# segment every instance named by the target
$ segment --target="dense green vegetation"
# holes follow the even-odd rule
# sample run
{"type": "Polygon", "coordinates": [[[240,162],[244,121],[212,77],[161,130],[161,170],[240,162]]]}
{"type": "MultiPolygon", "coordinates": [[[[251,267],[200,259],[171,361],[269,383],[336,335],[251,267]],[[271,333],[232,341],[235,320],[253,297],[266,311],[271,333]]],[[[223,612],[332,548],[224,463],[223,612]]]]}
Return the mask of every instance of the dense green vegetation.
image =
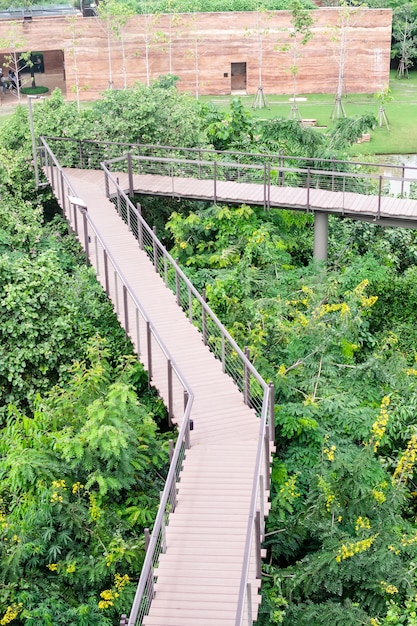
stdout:
{"type": "MultiPolygon", "coordinates": [[[[333,219],[330,228],[330,256],[327,270],[312,263],[312,217],[306,214],[238,207],[188,205],[142,201],[149,218],[166,216],[165,240],[199,289],[205,286],[208,300],[238,342],[249,347],[256,368],[276,386],[276,452],[272,475],[272,507],[268,523],[260,625],[414,624],[417,588],[415,569],[417,539],[414,471],[417,451],[415,423],[417,373],[416,294],[416,232],[333,219]]],[[[19,106],[6,131],[2,131],[0,263],[2,270],[0,324],[4,351],[0,373],[3,410],[0,438],[0,607],[0,623],[97,625],[116,624],[118,611],[127,608],[143,554],[142,528],[151,522],[166,457],[164,439],[154,423],[162,408],[146,397],[143,370],[131,359],[129,347],[90,271],[82,265],[73,238],[67,235],[59,217],[43,223],[53,206],[47,192],[35,196],[30,168],[30,139],[26,109],[19,106]]],[[[237,99],[225,113],[158,84],[105,94],[103,100],[78,114],[76,105],[65,103],[59,92],[34,107],[35,133],[59,136],[240,149],[250,152],[280,150],[300,156],[343,157],[354,140],[376,120],[371,116],[343,121],[332,132],[322,133],[287,119],[254,120],[237,99]]]]}
{"type": "MultiPolygon", "coordinates": [[[[103,626],[117,623],[120,612],[129,606],[136,585],[129,578],[138,574],[144,555],[143,528],[151,523],[157,507],[167,461],[167,441],[157,428],[166,411],[154,393],[149,393],[147,378],[91,269],[85,266],[77,242],[68,232],[48,192],[36,195],[29,154],[20,140],[28,131],[25,119],[11,149],[2,148],[0,152],[0,459],[0,624],[7,624],[103,626]]],[[[21,112],[16,114],[15,128],[19,127],[21,112]]],[[[11,141],[3,138],[2,146],[11,141]]]]}

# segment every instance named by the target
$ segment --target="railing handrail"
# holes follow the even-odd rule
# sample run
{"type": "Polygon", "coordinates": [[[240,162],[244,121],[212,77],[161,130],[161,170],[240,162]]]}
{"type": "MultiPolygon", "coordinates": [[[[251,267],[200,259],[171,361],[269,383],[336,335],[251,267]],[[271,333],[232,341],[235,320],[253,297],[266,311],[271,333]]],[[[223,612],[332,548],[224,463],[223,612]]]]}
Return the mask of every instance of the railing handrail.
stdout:
{"type": "MultiPolygon", "coordinates": [[[[326,170],[311,168],[300,168],[277,165],[273,168],[283,172],[310,175],[319,175],[343,178],[366,179],[384,180],[389,181],[395,180],[407,182],[417,182],[417,180],[409,177],[387,176],[370,172],[350,172],[326,170]]],[[[130,156],[138,161],[144,161],[158,163],[172,163],[196,165],[202,166],[206,165],[208,166],[214,162],[198,159],[184,159],[177,157],[153,157],[145,155],[132,155],[130,156]]],[[[233,168],[252,169],[263,171],[264,165],[249,163],[241,163],[222,161],[221,164],[217,163],[217,167],[221,166],[225,168],[229,167],[233,168]]],[[[118,157],[112,158],[105,161],[106,164],[121,162],[127,158],[127,153],[118,157]]]]}
{"type": "MultiPolygon", "coordinates": [[[[162,526],[168,500],[175,481],[175,471],[180,458],[182,443],[186,438],[189,428],[191,411],[194,398],[194,394],[178,366],[161,339],[150,319],[137,299],[116,261],[107,249],[105,244],[87,212],[86,218],[91,228],[107,255],[138,310],[139,310],[144,320],[148,323],[152,334],[159,346],[166,359],[170,361],[173,370],[187,395],[187,401],[176,443],[170,463],[169,469],[157,514],[154,524],[149,545],[147,549],[140,579],[132,608],[131,617],[138,609],[141,597],[145,588],[148,577],[152,567],[158,535],[162,526]]],[[[75,197],[76,193],[46,141],[42,140],[43,145],[63,177],[71,192],[75,197]]],[[[133,623],[129,617],[129,624],[133,623]]]]}
{"type": "MultiPolygon", "coordinates": [[[[76,142],[79,144],[88,144],[104,146],[116,146],[139,149],[151,149],[169,151],[173,152],[178,151],[202,154],[217,155],[232,155],[238,157],[247,157],[259,159],[260,161],[268,159],[292,160],[306,162],[318,162],[322,163],[347,165],[394,169],[402,169],[417,170],[417,166],[406,165],[403,163],[396,164],[381,162],[383,163],[377,163],[362,161],[314,157],[303,157],[281,153],[270,153],[235,151],[226,151],[218,150],[208,147],[205,148],[193,147],[169,146],[156,144],[148,144],[137,142],[124,142],[108,141],[89,139],[81,139],[66,137],[61,137],[45,136],[45,139],[49,140],[67,142],[76,142]]],[[[332,169],[324,171],[336,171],[332,169]]]]}
{"type": "MultiPolygon", "coordinates": [[[[261,472],[262,460],[263,444],[265,436],[265,429],[267,420],[267,416],[262,415],[258,442],[258,446],[255,464],[255,469],[253,478],[252,491],[246,536],[241,579],[240,582],[238,602],[236,615],[235,626],[241,626],[243,618],[244,604],[245,597],[247,592],[246,587],[246,583],[248,578],[251,558],[251,550],[254,533],[254,526],[257,508],[257,502],[259,486],[259,476],[261,472]]],[[[263,412],[267,411],[267,407],[264,403],[263,412]]]]}
{"type": "MultiPolygon", "coordinates": [[[[269,418],[270,433],[273,433],[273,407],[273,396],[273,388],[266,383],[214,313],[201,296],[163,245],[156,237],[153,232],[107,169],[103,164],[104,169],[125,199],[129,209],[134,211],[137,218],[164,255],[204,310],[210,317],[224,338],[232,347],[243,363],[264,390],[261,415],[258,446],[254,471],[252,495],[249,513],[245,549],[243,559],[241,581],[236,620],[236,625],[240,625],[245,597],[245,585],[248,577],[251,549],[254,535],[253,524],[259,491],[259,481],[262,470],[262,456],[265,451],[264,440],[269,418]]],[[[146,316],[155,337],[166,357],[170,359],[173,366],[181,383],[188,393],[188,399],[176,446],[174,452],[149,544],[128,622],[129,626],[134,626],[139,608],[149,575],[152,571],[153,561],[159,531],[163,524],[166,508],[175,478],[176,466],[179,461],[182,443],[189,427],[191,409],[194,396],[177,366],[164,346],[152,324],[146,316]]],[[[144,316],[146,315],[124,277],[113,257],[108,253],[109,257],[135,304],[144,316]]],[[[75,193],[59,163],[46,141],[42,138],[42,143],[74,195],[75,193]]],[[[89,216],[85,215],[92,229],[105,249],[104,243],[89,216]]],[[[268,460],[266,468],[269,474],[268,460]]]]}
{"type": "Polygon", "coordinates": [[[177,443],[184,440],[189,426],[190,415],[194,396],[190,390],[190,395],[187,402],[186,408],[177,441],[171,461],[163,492],[162,493],[149,544],[147,548],[145,558],[129,617],[127,626],[134,626],[136,621],[142,599],[150,573],[152,572],[154,557],[157,545],[159,532],[163,525],[166,508],[172,489],[176,479],[176,468],[179,461],[182,446],[177,443]]]}
{"type": "MultiPolygon", "coordinates": [[[[152,331],[152,333],[165,357],[170,360],[177,374],[180,381],[184,388],[188,393],[192,394],[191,390],[175,361],[165,346],[156,329],[140,303],[139,303],[134,292],[125,278],[117,262],[108,250],[100,234],[97,230],[87,211],[86,218],[97,238],[106,252],[127,290],[136,307],[141,313],[144,320],[149,323],[152,331]]],[[[70,182],[64,171],[62,169],[47,143],[43,141],[45,147],[54,161],[57,167],[60,171],[69,189],[71,189],[71,193],[75,196],[76,192],[70,182]]]]}
{"type": "Polygon", "coordinates": [[[244,364],[258,381],[265,390],[269,387],[253,365],[209,306],[205,301],[178,264],[155,234],[146,221],[142,217],[125,192],[120,187],[117,181],[107,167],[108,161],[101,163],[102,169],[112,182],[119,190],[120,195],[124,197],[126,203],[145,229],[153,241],[157,242],[160,249],[175,270],[185,283],[202,307],[211,318],[221,333],[230,344],[239,356],[244,364]]]}
{"type": "MultiPolygon", "coordinates": [[[[201,306],[211,318],[222,335],[230,344],[234,351],[238,354],[245,366],[259,382],[264,391],[260,421],[258,444],[254,469],[252,490],[242,567],[236,618],[236,626],[240,626],[243,615],[244,605],[246,594],[246,584],[249,572],[251,556],[251,548],[254,537],[254,522],[257,506],[259,483],[259,478],[261,474],[263,458],[265,453],[264,442],[266,427],[270,426],[272,432],[273,428],[268,419],[271,400],[270,401],[271,388],[263,379],[220,321],[182,270],[160,241],[136,208],[107,167],[107,161],[101,164],[105,174],[117,189],[129,208],[134,214],[153,242],[157,241],[159,249],[182,279],[201,306]]],[[[138,607],[145,584],[145,580],[141,586],[141,591],[138,590],[135,600],[138,607]]],[[[135,622],[129,619],[128,626],[134,626],[135,622]]],[[[110,186],[106,184],[106,190],[110,186]]]]}

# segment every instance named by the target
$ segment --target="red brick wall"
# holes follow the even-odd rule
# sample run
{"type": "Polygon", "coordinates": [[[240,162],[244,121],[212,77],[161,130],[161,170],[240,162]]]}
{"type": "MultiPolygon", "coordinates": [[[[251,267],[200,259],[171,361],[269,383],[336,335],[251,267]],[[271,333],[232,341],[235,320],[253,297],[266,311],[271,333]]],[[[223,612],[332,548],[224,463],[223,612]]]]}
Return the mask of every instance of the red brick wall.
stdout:
{"type": "MultiPolygon", "coordinates": [[[[177,88],[195,94],[231,94],[231,63],[246,64],[246,76],[239,75],[236,87],[242,89],[242,81],[246,81],[246,93],[256,94],[259,84],[260,57],[262,57],[262,83],[265,94],[292,94],[293,37],[290,36],[291,18],[290,12],[281,11],[270,13],[243,13],[180,14],[173,16],[134,16],[125,28],[124,41],[126,56],[127,85],[137,81],[146,82],[170,71],[181,78],[177,88]],[[147,70],[146,53],[149,59],[147,70]]],[[[61,71],[63,50],[68,99],[75,99],[76,67],[81,99],[95,99],[110,85],[107,34],[97,17],[78,18],[34,18],[31,22],[18,23],[19,35],[25,43],[25,50],[44,51],[46,72],[61,71]]],[[[383,89],[389,79],[392,11],[387,9],[362,9],[351,12],[346,31],[346,58],[344,91],[352,93],[373,93],[383,89]]],[[[312,37],[306,45],[297,47],[297,93],[335,93],[338,80],[341,25],[346,9],[323,8],[313,11],[312,37]]],[[[110,46],[114,88],[124,88],[121,42],[113,37],[110,46]]],[[[0,40],[9,34],[10,22],[0,20],[0,40]]]]}

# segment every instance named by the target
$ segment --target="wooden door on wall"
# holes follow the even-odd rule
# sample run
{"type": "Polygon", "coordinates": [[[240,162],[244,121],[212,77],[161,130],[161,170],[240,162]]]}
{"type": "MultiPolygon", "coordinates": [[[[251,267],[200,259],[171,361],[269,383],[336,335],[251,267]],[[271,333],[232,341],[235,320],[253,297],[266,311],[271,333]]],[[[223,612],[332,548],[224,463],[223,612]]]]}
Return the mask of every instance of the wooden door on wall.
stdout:
{"type": "Polygon", "coordinates": [[[246,91],[246,62],[241,62],[239,63],[231,63],[231,91],[246,91]]]}

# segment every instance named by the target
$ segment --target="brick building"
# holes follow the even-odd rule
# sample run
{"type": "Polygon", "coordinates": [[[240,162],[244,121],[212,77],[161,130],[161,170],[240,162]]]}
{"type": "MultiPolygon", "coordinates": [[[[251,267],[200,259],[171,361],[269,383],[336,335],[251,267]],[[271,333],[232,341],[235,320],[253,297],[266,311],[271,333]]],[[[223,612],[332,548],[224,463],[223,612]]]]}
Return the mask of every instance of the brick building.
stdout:
{"type": "MultiPolygon", "coordinates": [[[[171,73],[179,77],[178,88],[196,95],[207,94],[215,95],[235,93],[256,94],[261,84],[265,93],[291,94],[293,86],[294,43],[290,12],[284,11],[263,13],[240,12],[134,16],[127,23],[119,39],[107,31],[105,22],[94,16],[84,18],[81,13],[67,16],[32,16],[28,19],[14,19],[12,29],[10,19],[0,19],[0,39],[6,47],[0,49],[0,64],[5,62],[4,56],[18,41],[22,51],[35,51],[41,54],[45,73],[60,75],[65,81],[67,98],[74,101],[77,91],[81,100],[97,99],[110,83],[116,89],[131,85],[136,81],[147,83],[161,75],[171,73]]],[[[338,82],[341,44],[345,40],[345,59],[343,89],[346,93],[376,93],[389,83],[392,12],[388,9],[354,9],[347,17],[345,8],[319,8],[312,13],[311,39],[304,45],[296,41],[297,93],[335,93],[338,82]]]]}

